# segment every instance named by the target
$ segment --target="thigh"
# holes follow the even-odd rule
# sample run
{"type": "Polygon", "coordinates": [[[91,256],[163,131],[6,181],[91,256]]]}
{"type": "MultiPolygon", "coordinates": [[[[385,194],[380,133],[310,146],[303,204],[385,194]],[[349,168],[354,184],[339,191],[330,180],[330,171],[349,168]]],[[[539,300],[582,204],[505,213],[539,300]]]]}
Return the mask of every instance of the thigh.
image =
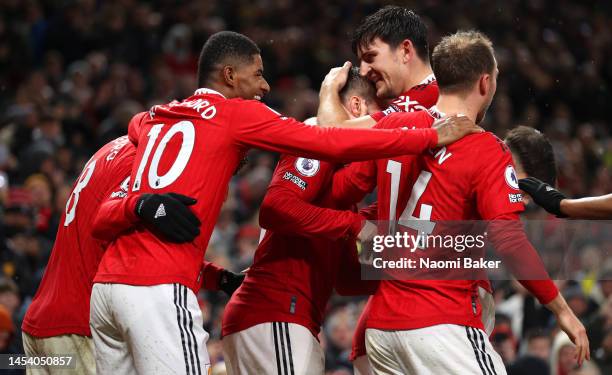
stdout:
{"type": "Polygon", "coordinates": [[[98,374],[129,375],[136,374],[136,370],[133,362],[128,344],[115,318],[115,312],[112,303],[111,295],[113,284],[97,284],[93,286],[90,304],[90,325],[93,341],[95,348],[95,357],[96,369],[98,374]]]}
{"type": "Polygon", "coordinates": [[[397,332],[398,338],[397,356],[410,370],[414,374],[453,374],[460,375],[467,374],[500,375],[506,374],[501,358],[493,349],[485,332],[479,329],[464,326],[445,324],[420,329],[397,332]]]}
{"type": "MultiPolygon", "coordinates": [[[[93,340],[89,337],[77,335],[62,335],[43,338],[39,338],[23,333],[23,339],[25,352],[27,356],[57,357],[71,355],[74,362],[74,366],[72,370],[85,375],[92,375],[96,373],[93,345],[93,340]]],[[[52,366],[46,366],[45,368],[37,369],[28,369],[27,374],[62,374],[66,372],[66,369],[52,366]]]]}
{"type": "MultiPolygon", "coordinates": [[[[388,331],[373,329],[366,329],[365,338],[367,356],[371,366],[371,370],[373,374],[382,375],[405,375],[411,373],[406,366],[405,361],[400,360],[397,355],[397,331],[388,331]]],[[[410,356],[410,353],[405,354],[410,356]]]]}
{"type": "Polygon", "coordinates": [[[302,326],[297,324],[282,322],[271,322],[260,324],[227,336],[223,338],[224,357],[227,365],[228,375],[248,374],[307,375],[320,375],[324,373],[324,354],[319,343],[309,330],[302,326]]]}
{"type": "MultiPolygon", "coordinates": [[[[45,355],[39,350],[39,341],[43,339],[41,339],[30,335],[22,331],[22,340],[24,349],[24,353],[29,357],[45,355]]],[[[48,375],[49,373],[48,369],[44,368],[37,369],[31,368],[26,368],[26,375],[48,375]]]]}
{"type": "Polygon", "coordinates": [[[134,286],[117,284],[113,297],[113,306],[117,307],[116,314],[120,329],[124,333],[137,371],[144,374],[207,374],[210,364],[206,347],[208,336],[203,327],[203,317],[196,296],[191,290],[180,284],[167,284],[151,286],[134,286]]]}

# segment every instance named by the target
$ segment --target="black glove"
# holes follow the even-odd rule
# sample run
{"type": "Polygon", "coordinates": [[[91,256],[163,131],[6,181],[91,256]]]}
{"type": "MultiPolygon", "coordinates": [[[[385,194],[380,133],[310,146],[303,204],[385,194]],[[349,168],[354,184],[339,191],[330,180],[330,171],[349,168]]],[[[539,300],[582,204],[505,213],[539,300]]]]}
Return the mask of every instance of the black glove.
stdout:
{"type": "Polygon", "coordinates": [[[561,200],[566,199],[566,196],[552,187],[548,184],[543,182],[536,178],[531,177],[519,180],[519,188],[530,195],[536,203],[550,213],[555,215],[558,217],[563,217],[567,216],[561,212],[560,207],[561,200]]]}
{"type": "Polygon", "coordinates": [[[234,292],[241,284],[245,277],[245,274],[237,274],[227,270],[223,270],[220,277],[219,285],[219,289],[225,292],[230,297],[234,292]]]}
{"type": "Polygon", "coordinates": [[[188,207],[196,203],[195,199],[182,195],[174,193],[167,193],[165,194],[142,194],[138,200],[136,205],[135,212],[150,228],[153,233],[162,237],[170,242],[179,243],[192,242],[200,233],[200,228],[201,222],[188,207]]]}

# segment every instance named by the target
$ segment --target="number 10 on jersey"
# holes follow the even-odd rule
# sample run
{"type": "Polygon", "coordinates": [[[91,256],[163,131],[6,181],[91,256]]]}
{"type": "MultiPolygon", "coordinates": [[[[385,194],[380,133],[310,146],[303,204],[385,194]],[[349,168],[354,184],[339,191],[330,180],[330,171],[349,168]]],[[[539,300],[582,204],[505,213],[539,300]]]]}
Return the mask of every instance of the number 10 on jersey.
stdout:
{"type": "Polygon", "coordinates": [[[155,146],[157,140],[165,125],[161,124],[154,124],[147,135],[148,139],[144,153],[137,170],[132,189],[132,191],[139,191],[142,184],[142,176],[150,158],[150,164],[147,176],[148,186],[153,189],[161,189],[167,187],[177,180],[184,170],[187,165],[193,151],[195,140],[195,131],[193,123],[189,121],[180,121],[170,127],[166,134],[162,137],[159,143],[155,146]],[[171,138],[182,134],[182,143],[180,149],[176,158],[169,169],[164,175],[160,176],[158,172],[159,165],[167,145],[173,139],[171,138]]]}

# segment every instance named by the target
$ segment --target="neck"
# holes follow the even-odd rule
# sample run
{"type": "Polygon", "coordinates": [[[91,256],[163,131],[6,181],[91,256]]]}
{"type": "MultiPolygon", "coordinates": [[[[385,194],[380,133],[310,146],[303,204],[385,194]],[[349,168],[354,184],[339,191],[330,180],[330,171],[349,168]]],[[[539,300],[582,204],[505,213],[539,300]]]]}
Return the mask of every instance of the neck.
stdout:
{"type": "Polygon", "coordinates": [[[478,106],[473,104],[469,99],[469,97],[465,98],[461,96],[453,94],[443,94],[441,93],[438,100],[436,104],[436,108],[441,112],[447,115],[462,114],[475,121],[479,110],[478,106]]]}
{"type": "Polygon", "coordinates": [[[423,62],[419,60],[414,63],[410,68],[410,73],[408,77],[404,82],[406,87],[403,87],[402,93],[409,91],[413,87],[419,84],[426,78],[433,73],[431,66],[428,62],[423,62]]]}
{"type": "Polygon", "coordinates": [[[216,82],[208,82],[201,88],[207,88],[216,91],[220,93],[226,98],[231,99],[229,98],[233,98],[236,96],[231,89],[231,88],[226,85],[221,84],[216,82]]]}

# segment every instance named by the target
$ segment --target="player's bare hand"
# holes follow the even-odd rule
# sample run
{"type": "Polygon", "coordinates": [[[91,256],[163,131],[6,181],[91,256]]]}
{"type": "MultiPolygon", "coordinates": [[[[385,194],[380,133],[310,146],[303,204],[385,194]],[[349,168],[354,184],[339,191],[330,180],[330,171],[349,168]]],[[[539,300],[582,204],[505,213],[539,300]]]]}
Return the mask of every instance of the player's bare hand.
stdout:
{"type": "Polygon", "coordinates": [[[576,354],[575,354],[578,365],[582,365],[584,360],[590,360],[590,354],[589,343],[585,327],[578,319],[571,310],[561,312],[557,317],[558,323],[560,327],[569,337],[576,346],[576,354]]]}
{"type": "Polygon", "coordinates": [[[433,124],[433,128],[438,132],[438,142],[437,146],[444,146],[452,143],[470,134],[484,132],[482,128],[478,126],[470,119],[466,116],[460,115],[452,115],[438,120],[433,124]]]}
{"type": "Polygon", "coordinates": [[[320,94],[327,92],[333,92],[337,93],[343,88],[346,83],[348,76],[349,71],[352,65],[350,61],[346,61],[341,67],[336,67],[331,69],[324,79],[321,86],[321,90],[320,94]]]}
{"type": "Polygon", "coordinates": [[[360,232],[357,239],[361,242],[363,242],[361,243],[373,241],[372,240],[377,233],[377,229],[376,225],[375,225],[369,221],[365,221],[365,223],[360,232]]]}
{"type": "Polygon", "coordinates": [[[554,313],[560,327],[568,336],[576,346],[576,360],[579,366],[581,365],[585,359],[590,360],[590,354],[589,343],[585,327],[577,318],[561,294],[558,294],[558,296],[545,306],[554,313]]]}

